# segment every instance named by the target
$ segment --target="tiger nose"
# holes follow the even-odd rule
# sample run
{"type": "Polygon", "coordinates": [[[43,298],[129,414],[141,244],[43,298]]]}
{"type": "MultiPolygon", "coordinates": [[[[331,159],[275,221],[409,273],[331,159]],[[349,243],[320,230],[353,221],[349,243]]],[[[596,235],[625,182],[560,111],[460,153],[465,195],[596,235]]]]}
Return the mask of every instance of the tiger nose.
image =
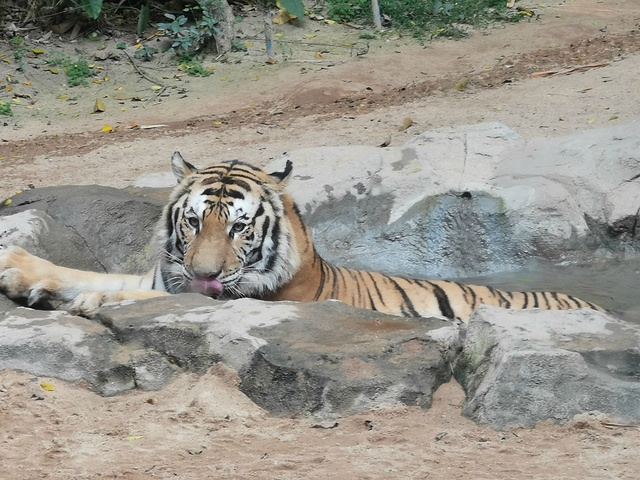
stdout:
{"type": "Polygon", "coordinates": [[[192,268],[192,276],[195,278],[200,278],[210,280],[216,279],[221,275],[222,271],[221,269],[215,272],[211,272],[201,268],[192,268]]]}

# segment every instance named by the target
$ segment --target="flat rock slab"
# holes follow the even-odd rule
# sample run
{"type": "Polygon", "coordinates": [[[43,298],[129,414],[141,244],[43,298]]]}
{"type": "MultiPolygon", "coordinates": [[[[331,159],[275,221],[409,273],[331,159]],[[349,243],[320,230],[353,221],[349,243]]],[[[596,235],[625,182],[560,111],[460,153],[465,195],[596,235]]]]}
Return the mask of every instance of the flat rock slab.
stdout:
{"type": "Polygon", "coordinates": [[[242,380],[241,390],[256,403],[274,414],[287,415],[298,413],[324,418],[353,413],[379,405],[401,403],[429,408],[434,391],[451,378],[452,363],[460,349],[458,326],[450,321],[438,319],[409,320],[353,308],[337,302],[306,303],[266,302],[248,299],[220,303],[196,294],[184,294],[127,305],[104,306],[97,318],[111,330],[123,345],[138,345],[159,353],[176,365],[197,372],[203,372],[219,361],[235,369],[242,380]]]}
{"type": "Polygon", "coordinates": [[[469,322],[463,353],[457,362],[455,376],[468,394],[463,413],[479,423],[487,424],[496,429],[504,429],[523,425],[531,428],[539,421],[550,420],[564,422],[581,413],[594,411],[604,413],[613,421],[636,424],[640,421],[640,327],[589,309],[560,312],[536,310],[510,311],[483,305],[474,313],[469,322]]]}
{"type": "Polygon", "coordinates": [[[0,312],[0,368],[26,371],[35,375],[49,376],[69,381],[85,381],[99,394],[107,396],[118,394],[135,388],[154,390],[161,388],[177,369],[172,364],[154,351],[135,348],[123,348],[110,330],[96,322],[57,311],[45,312],[19,307],[0,312]]]}
{"type": "Polygon", "coordinates": [[[219,362],[234,368],[242,379],[241,390],[260,406],[277,415],[301,414],[324,418],[353,413],[379,405],[401,403],[429,408],[434,391],[451,378],[452,365],[460,350],[459,327],[451,321],[436,319],[407,320],[349,307],[338,302],[307,303],[265,302],[249,299],[221,302],[196,294],[183,294],[144,301],[105,305],[94,320],[75,317],[63,312],[40,311],[19,307],[6,310],[0,319],[0,368],[16,369],[72,381],[86,381],[100,395],[114,395],[134,388],[160,389],[177,370],[203,373],[219,362]]]}

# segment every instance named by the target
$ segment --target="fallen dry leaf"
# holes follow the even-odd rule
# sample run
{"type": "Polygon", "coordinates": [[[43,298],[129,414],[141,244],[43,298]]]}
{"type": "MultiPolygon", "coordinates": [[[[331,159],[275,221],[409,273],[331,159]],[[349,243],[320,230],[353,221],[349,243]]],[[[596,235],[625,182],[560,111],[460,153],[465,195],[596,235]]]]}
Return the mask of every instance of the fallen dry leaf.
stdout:
{"type": "Polygon", "coordinates": [[[462,79],[454,86],[454,90],[459,91],[463,91],[466,87],[468,83],[469,79],[468,77],[462,77],[462,79]]]}
{"type": "Polygon", "coordinates": [[[96,113],[103,112],[107,109],[106,108],[103,101],[101,99],[97,98],[94,107],[94,111],[93,109],[92,113],[96,113]]]}
{"type": "Polygon", "coordinates": [[[403,122],[402,127],[401,125],[398,129],[399,132],[403,131],[407,129],[413,124],[413,120],[411,118],[407,117],[406,117],[403,122]]]}

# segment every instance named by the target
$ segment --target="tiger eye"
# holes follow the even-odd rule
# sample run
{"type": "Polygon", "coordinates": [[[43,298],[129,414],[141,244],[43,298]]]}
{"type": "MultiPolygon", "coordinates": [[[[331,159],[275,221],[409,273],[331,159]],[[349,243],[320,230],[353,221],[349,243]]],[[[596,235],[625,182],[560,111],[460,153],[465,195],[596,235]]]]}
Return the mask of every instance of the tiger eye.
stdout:
{"type": "Polygon", "coordinates": [[[187,217],[187,221],[190,226],[195,229],[197,229],[199,226],[199,221],[197,217],[187,217]]]}
{"type": "Polygon", "coordinates": [[[246,225],[243,224],[238,222],[239,223],[235,223],[231,228],[231,232],[234,233],[239,233],[243,231],[245,229],[246,225]]]}

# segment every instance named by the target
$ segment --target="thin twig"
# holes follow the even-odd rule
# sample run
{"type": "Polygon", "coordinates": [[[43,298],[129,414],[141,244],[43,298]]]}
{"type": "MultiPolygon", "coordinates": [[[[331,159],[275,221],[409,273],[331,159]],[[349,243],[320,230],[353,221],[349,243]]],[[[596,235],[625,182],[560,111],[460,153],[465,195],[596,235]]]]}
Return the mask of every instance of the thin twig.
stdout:
{"type": "Polygon", "coordinates": [[[164,84],[160,82],[153,80],[140,70],[129,53],[124,50],[123,51],[125,54],[129,59],[134,68],[142,77],[155,85],[160,86],[167,88],[167,85],[164,84]]]}

